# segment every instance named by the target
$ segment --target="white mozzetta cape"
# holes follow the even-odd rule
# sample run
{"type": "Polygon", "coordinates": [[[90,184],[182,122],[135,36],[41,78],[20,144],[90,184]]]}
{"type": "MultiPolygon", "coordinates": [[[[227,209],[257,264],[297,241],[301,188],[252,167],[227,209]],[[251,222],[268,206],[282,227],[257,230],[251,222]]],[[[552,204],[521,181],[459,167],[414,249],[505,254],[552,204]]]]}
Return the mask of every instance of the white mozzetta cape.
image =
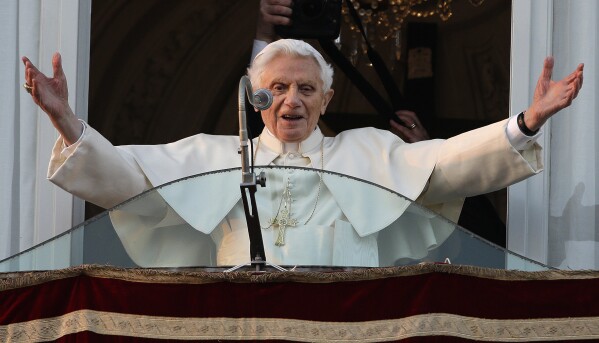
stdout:
{"type": "MultiPolygon", "coordinates": [[[[507,120],[445,140],[431,140],[407,145],[391,132],[370,128],[351,130],[330,138],[324,137],[324,169],[376,183],[423,204],[453,221],[457,220],[464,197],[495,191],[541,171],[540,147],[536,144],[526,151],[515,151],[504,132],[507,120]]],[[[163,145],[115,147],[89,126],[73,154],[65,158],[61,154],[62,140],[56,142],[47,177],[62,188],[82,198],[106,208],[116,205],[152,187],[195,174],[240,166],[238,137],[199,134],[173,143],[163,145]]],[[[287,245],[281,251],[273,251],[271,234],[264,234],[267,259],[276,264],[358,265],[375,266],[381,262],[376,254],[377,231],[394,221],[398,228],[395,237],[385,237],[386,242],[397,242],[398,250],[396,256],[379,258],[390,260],[424,257],[427,250],[443,241],[452,232],[446,228],[435,228],[432,223],[414,222],[419,216],[401,215],[408,205],[400,203],[387,204],[392,217],[373,217],[355,201],[350,189],[324,178],[323,206],[332,200],[340,210],[335,219],[334,230],[311,228],[304,230],[298,227],[288,231],[287,245]],[[305,241],[317,235],[319,244],[305,241]]],[[[218,203],[223,213],[210,213],[212,224],[204,225],[207,219],[190,219],[185,210],[177,208],[168,194],[161,194],[171,206],[166,211],[153,211],[161,214],[161,218],[150,222],[141,220],[137,213],[114,212],[111,217],[127,251],[135,262],[143,266],[235,265],[249,261],[249,247],[243,219],[238,185],[214,195],[202,194],[206,198],[218,203]],[[224,252],[216,255],[204,253],[216,245],[220,251],[229,243],[224,252]],[[222,233],[232,231],[238,236],[231,240],[222,233]],[[195,230],[190,230],[184,222],[189,222],[195,230]],[[237,221],[239,227],[230,227],[237,221]]],[[[255,165],[269,165],[281,154],[276,142],[264,131],[257,155],[255,165]]],[[[317,129],[301,146],[302,155],[310,159],[312,168],[320,168],[322,133],[317,129]]]]}

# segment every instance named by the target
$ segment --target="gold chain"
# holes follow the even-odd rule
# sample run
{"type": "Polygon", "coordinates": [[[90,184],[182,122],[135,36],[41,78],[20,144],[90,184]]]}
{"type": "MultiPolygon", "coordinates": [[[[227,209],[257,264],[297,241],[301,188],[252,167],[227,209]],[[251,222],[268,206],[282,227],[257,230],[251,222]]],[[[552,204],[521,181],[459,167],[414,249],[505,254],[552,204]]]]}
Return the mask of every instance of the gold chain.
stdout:
{"type": "MultiPolygon", "coordinates": [[[[294,227],[299,223],[296,219],[291,217],[291,209],[292,197],[290,189],[290,181],[288,176],[282,196],[275,216],[269,219],[269,225],[266,227],[262,227],[262,229],[268,229],[274,226],[279,226],[279,232],[275,245],[280,246],[285,245],[285,232],[288,227],[294,227]]],[[[321,169],[319,175],[319,181],[316,199],[311,214],[303,225],[307,225],[312,218],[316,210],[320,195],[322,183],[324,166],[324,136],[321,141],[321,169]]],[[[252,163],[255,165],[255,161],[260,145],[260,141],[261,137],[259,136],[252,163]]]]}

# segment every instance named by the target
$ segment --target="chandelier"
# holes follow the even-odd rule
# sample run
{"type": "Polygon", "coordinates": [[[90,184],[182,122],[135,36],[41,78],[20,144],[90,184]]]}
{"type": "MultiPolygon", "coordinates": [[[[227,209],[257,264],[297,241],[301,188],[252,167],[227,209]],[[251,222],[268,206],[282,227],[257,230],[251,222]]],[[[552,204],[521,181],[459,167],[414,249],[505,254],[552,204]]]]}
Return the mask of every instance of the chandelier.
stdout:
{"type": "MultiPolygon", "coordinates": [[[[452,0],[350,0],[353,7],[357,11],[370,44],[373,48],[380,44],[390,44],[390,54],[388,58],[399,61],[402,53],[402,30],[404,23],[409,17],[418,18],[429,18],[437,16],[443,21],[447,21],[453,14],[452,5],[452,0]]],[[[366,54],[366,44],[360,37],[359,29],[348,10],[346,2],[343,2],[342,15],[351,35],[349,50],[349,57],[353,64],[357,64],[358,53],[366,54]]],[[[485,0],[468,0],[471,5],[478,8],[485,0]]]]}

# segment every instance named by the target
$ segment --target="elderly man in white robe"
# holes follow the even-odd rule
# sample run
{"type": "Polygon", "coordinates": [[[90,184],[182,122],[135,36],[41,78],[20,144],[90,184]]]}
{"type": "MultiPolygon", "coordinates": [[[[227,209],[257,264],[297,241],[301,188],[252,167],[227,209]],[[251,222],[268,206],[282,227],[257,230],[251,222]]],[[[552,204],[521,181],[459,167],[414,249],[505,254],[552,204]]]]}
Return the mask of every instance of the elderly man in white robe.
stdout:
{"type": "MultiPolygon", "coordinates": [[[[535,141],[538,130],[553,114],[570,105],[582,86],[583,66],[579,65],[569,76],[559,81],[551,81],[553,59],[547,58],[537,85],[532,105],[518,116],[445,140],[431,140],[407,145],[391,132],[368,128],[346,131],[334,137],[324,137],[317,124],[334,94],[331,87],[333,70],[316,50],[302,40],[280,40],[270,44],[256,56],[248,72],[254,87],[269,89],[275,97],[272,106],[261,113],[266,129],[253,141],[255,165],[297,166],[337,172],[378,184],[416,201],[453,220],[457,219],[464,197],[500,189],[542,171],[540,148],[535,141]]],[[[25,56],[25,87],[35,101],[48,115],[60,135],[53,149],[48,175],[50,181],[75,195],[105,208],[109,208],[149,189],[173,180],[210,171],[240,166],[239,137],[200,134],[169,144],[150,146],[114,146],[87,124],[77,118],[68,104],[68,89],[58,53],[52,59],[53,77],[44,76],[25,56]]],[[[367,212],[352,205],[350,190],[317,175],[285,176],[271,181],[276,187],[256,193],[267,203],[261,215],[266,256],[271,263],[283,265],[345,265],[376,266],[380,264],[376,252],[379,223],[368,216],[367,212]],[[282,237],[276,221],[281,218],[281,205],[288,201],[297,203],[294,211],[298,224],[282,237]],[[338,246],[340,241],[353,243],[353,247],[338,246]],[[289,193],[291,184],[302,185],[289,193]]],[[[135,214],[114,212],[112,219],[125,248],[135,262],[142,266],[237,265],[249,261],[249,242],[238,189],[224,194],[209,194],[221,209],[210,213],[208,223],[191,223],[194,229],[180,228],[186,217],[171,201],[168,211],[159,211],[163,217],[150,222],[135,219],[135,214]],[[213,255],[204,253],[211,247],[217,252],[213,255]]],[[[429,234],[398,228],[396,242],[416,242],[429,234]]],[[[441,242],[449,233],[430,228],[434,241],[424,243],[425,247],[441,242]]],[[[417,258],[422,251],[398,252],[394,258],[417,258]]],[[[401,228],[402,211],[399,207],[393,219],[401,228]]]]}

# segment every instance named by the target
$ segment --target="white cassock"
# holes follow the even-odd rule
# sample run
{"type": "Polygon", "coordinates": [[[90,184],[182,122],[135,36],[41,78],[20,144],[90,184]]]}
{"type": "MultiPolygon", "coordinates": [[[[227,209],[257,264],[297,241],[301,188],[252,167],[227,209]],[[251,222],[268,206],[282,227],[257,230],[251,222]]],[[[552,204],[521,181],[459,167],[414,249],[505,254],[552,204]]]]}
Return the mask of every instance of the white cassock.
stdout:
{"type": "MultiPolygon", "coordinates": [[[[520,152],[513,148],[505,133],[507,120],[448,139],[407,144],[388,131],[369,128],[346,131],[334,137],[324,137],[318,128],[292,152],[286,151],[283,144],[265,130],[261,135],[254,165],[279,165],[309,167],[348,175],[377,184],[423,204],[453,221],[457,220],[464,197],[495,191],[541,171],[540,148],[535,142],[520,152]]],[[[288,172],[269,175],[266,188],[256,193],[268,262],[283,265],[320,265],[371,266],[386,265],[405,258],[420,258],[446,238],[454,227],[442,225],[442,220],[418,213],[398,196],[387,202],[373,201],[379,196],[366,188],[357,195],[355,187],[349,187],[338,178],[325,174],[318,193],[319,173],[288,172]],[[294,214],[299,224],[286,230],[284,246],[275,246],[279,229],[267,221],[279,213],[283,190],[288,181],[292,186],[294,214]],[[380,255],[381,244],[385,244],[390,254],[380,255]],[[381,238],[380,230],[390,226],[381,238]]],[[[128,255],[140,266],[238,265],[249,261],[249,244],[239,185],[222,179],[222,186],[194,190],[191,181],[182,192],[174,192],[167,187],[158,192],[168,205],[160,209],[143,209],[125,208],[110,215],[128,255]]],[[[147,189],[187,176],[240,166],[239,137],[199,134],[167,145],[114,147],[89,126],[71,154],[62,154],[62,140],[57,141],[49,168],[48,179],[71,193],[107,209],[147,189]]],[[[165,204],[160,198],[156,204],[165,204]]]]}

